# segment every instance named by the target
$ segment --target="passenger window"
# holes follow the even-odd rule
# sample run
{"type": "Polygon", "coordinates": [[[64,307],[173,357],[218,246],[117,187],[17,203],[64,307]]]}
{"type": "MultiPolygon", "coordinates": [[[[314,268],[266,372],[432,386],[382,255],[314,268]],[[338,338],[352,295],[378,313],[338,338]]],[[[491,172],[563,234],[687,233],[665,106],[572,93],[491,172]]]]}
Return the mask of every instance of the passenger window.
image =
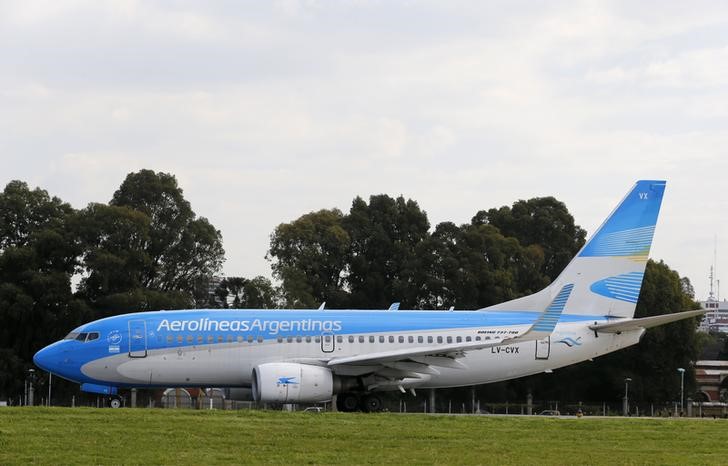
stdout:
{"type": "Polygon", "coordinates": [[[369,336],[369,342],[371,343],[375,343],[375,337],[373,336],[369,336]]]}
{"type": "Polygon", "coordinates": [[[481,341],[481,337],[480,336],[476,336],[475,339],[477,341],[481,341]]]}
{"type": "Polygon", "coordinates": [[[437,339],[437,343],[439,344],[443,343],[443,338],[442,336],[438,336],[437,339]]]}
{"type": "Polygon", "coordinates": [[[463,342],[462,341],[462,337],[461,336],[457,336],[456,338],[456,342],[459,343],[463,342]]]}
{"type": "Polygon", "coordinates": [[[354,343],[355,339],[353,335],[352,337],[351,334],[348,338],[348,342],[350,343],[354,343]]]}
{"type": "Polygon", "coordinates": [[[332,337],[329,335],[327,335],[323,338],[326,340],[324,341],[328,343],[332,341],[332,337]]]}
{"type": "Polygon", "coordinates": [[[218,344],[219,343],[222,343],[223,341],[223,336],[221,335],[219,335],[217,339],[218,344]]]}
{"type": "Polygon", "coordinates": [[[404,338],[403,336],[399,336],[398,338],[398,342],[400,343],[404,343],[404,338]]]}
{"type": "Polygon", "coordinates": [[[283,341],[283,337],[279,336],[278,335],[277,340],[278,343],[282,343],[283,341]]]}
{"type": "Polygon", "coordinates": [[[309,343],[313,340],[312,339],[311,336],[306,336],[306,342],[309,343]]]}
{"type": "Polygon", "coordinates": [[[412,336],[408,336],[408,342],[410,343],[414,343],[414,337],[412,336]]]}
{"type": "Polygon", "coordinates": [[[293,337],[292,336],[288,336],[286,339],[287,343],[292,343],[293,339],[293,337]]]}
{"type": "Polygon", "coordinates": [[[452,341],[453,341],[451,336],[447,336],[447,343],[452,343],[452,341]]]}
{"type": "Polygon", "coordinates": [[[252,343],[253,341],[253,337],[252,335],[248,335],[247,339],[248,343],[252,343]]]}
{"type": "Polygon", "coordinates": [[[472,341],[472,337],[470,336],[466,336],[466,342],[470,342],[472,341]]]}
{"type": "Polygon", "coordinates": [[[433,343],[433,338],[432,336],[428,336],[427,338],[427,342],[429,343],[433,343]]]}
{"type": "Polygon", "coordinates": [[[173,337],[172,335],[168,335],[166,341],[167,339],[167,343],[169,344],[173,343],[173,337]]]}
{"type": "Polygon", "coordinates": [[[301,343],[302,341],[302,337],[300,336],[296,336],[296,341],[297,343],[301,343]]]}
{"type": "Polygon", "coordinates": [[[202,343],[203,341],[203,337],[202,335],[198,335],[197,338],[197,343],[202,343]]]}
{"type": "Polygon", "coordinates": [[[388,339],[389,343],[394,343],[395,339],[394,340],[394,336],[389,336],[388,339]]]}
{"type": "Polygon", "coordinates": [[[379,336],[379,341],[380,343],[384,343],[385,341],[385,337],[383,336],[379,336]]]}
{"type": "Polygon", "coordinates": [[[233,339],[232,335],[227,335],[227,341],[228,343],[232,343],[233,339]]]}
{"type": "Polygon", "coordinates": [[[214,341],[214,336],[212,335],[208,335],[207,340],[208,343],[213,343],[214,341]]]}
{"type": "Polygon", "coordinates": [[[321,339],[321,337],[320,336],[316,336],[315,339],[315,341],[316,343],[320,343],[321,339]]]}
{"type": "Polygon", "coordinates": [[[187,339],[187,343],[193,343],[193,337],[192,335],[188,335],[186,341],[187,339]]]}
{"type": "Polygon", "coordinates": [[[177,341],[179,344],[183,343],[183,337],[182,335],[178,335],[177,337],[177,341]]]}
{"type": "Polygon", "coordinates": [[[490,336],[486,336],[485,339],[485,340],[489,340],[492,338],[490,336]]]}
{"type": "Polygon", "coordinates": [[[420,343],[423,343],[424,341],[424,340],[423,336],[418,336],[417,340],[419,344],[420,343]]]}
{"type": "Polygon", "coordinates": [[[365,337],[362,335],[363,336],[359,336],[358,339],[359,343],[364,343],[365,341],[365,337]]]}
{"type": "Polygon", "coordinates": [[[243,336],[239,335],[238,337],[237,335],[237,341],[238,343],[242,343],[243,341],[243,336]]]}
{"type": "Polygon", "coordinates": [[[337,343],[342,343],[343,341],[343,337],[341,336],[337,336],[336,341],[337,339],[337,343]]]}
{"type": "Polygon", "coordinates": [[[257,342],[259,343],[263,343],[264,339],[262,336],[258,336],[257,338],[257,342]]]}

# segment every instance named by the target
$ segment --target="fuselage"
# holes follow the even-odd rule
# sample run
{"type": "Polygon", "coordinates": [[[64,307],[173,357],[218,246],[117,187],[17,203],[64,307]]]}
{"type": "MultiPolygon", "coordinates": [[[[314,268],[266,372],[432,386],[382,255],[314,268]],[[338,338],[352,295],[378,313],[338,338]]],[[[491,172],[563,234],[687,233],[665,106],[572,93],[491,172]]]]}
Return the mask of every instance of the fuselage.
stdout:
{"type": "MultiPolygon", "coordinates": [[[[249,387],[255,366],[272,362],[299,362],[324,365],[331,359],[365,354],[461,343],[494,341],[523,332],[538,318],[539,312],[450,311],[229,310],[190,310],[136,313],[111,317],[86,324],[74,330],[68,337],[41,350],[35,356],[36,365],[70,380],[90,386],[137,387],[249,387]]],[[[637,343],[644,330],[614,334],[597,334],[588,328],[589,324],[608,321],[605,316],[563,314],[549,338],[464,352],[453,367],[439,367],[431,373],[414,379],[404,379],[392,386],[382,385],[376,389],[451,387],[495,382],[550,370],[599,356],[637,343]]],[[[337,375],[357,376],[357,367],[344,366],[333,369],[337,375]]],[[[372,371],[370,366],[361,372],[372,371]]]]}

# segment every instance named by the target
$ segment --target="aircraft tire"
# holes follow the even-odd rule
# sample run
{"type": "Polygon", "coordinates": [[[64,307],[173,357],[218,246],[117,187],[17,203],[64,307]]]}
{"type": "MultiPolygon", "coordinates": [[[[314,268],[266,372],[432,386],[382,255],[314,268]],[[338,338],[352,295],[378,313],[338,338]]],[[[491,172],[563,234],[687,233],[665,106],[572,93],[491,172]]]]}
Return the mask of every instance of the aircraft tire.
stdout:
{"type": "Polygon", "coordinates": [[[364,397],[362,401],[362,407],[364,412],[372,413],[381,411],[382,407],[382,402],[380,397],[376,395],[369,395],[364,397]]]}
{"type": "Polygon", "coordinates": [[[352,393],[344,393],[337,396],[337,409],[342,412],[353,412],[359,410],[359,398],[356,394],[352,393]]]}
{"type": "Polygon", "coordinates": [[[112,408],[116,409],[121,407],[122,405],[122,401],[121,397],[117,396],[113,396],[109,398],[109,407],[112,408]]]}

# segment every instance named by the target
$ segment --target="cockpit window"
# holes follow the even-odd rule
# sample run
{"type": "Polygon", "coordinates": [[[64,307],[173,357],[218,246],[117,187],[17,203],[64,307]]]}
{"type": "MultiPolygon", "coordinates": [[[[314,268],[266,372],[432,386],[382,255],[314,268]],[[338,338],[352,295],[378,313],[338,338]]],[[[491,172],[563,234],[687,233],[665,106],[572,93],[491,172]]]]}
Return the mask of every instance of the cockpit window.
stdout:
{"type": "Polygon", "coordinates": [[[77,332],[71,332],[63,339],[66,340],[75,340],[79,335],[79,333],[77,332]]]}
{"type": "Polygon", "coordinates": [[[87,334],[86,332],[82,332],[81,334],[80,332],[76,338],[77,342],[78,341],[84,342],[86,340],[87,334]]]}
{"type": "Polygon", "coordinates": [[[89,342],[95,340],[99,338],[99,333],[97,332],[89,332],[86,341],[89,342]]]}

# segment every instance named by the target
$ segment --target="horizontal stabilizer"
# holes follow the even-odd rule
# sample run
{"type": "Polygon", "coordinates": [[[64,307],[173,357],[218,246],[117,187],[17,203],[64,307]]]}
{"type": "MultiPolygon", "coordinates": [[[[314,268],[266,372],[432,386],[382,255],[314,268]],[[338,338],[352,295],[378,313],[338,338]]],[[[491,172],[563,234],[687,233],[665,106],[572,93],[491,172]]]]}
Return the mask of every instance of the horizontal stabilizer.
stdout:
{"type": "Polygon", "coordinates": [[[623,320],[611,323],[589,325],[589,328],[598,332],[613,333],[617,333],[641,329],[645,329],[685,319],[702,315],[708,311],[704,310],[689,311],[662,315],[635,319],[623,320]]]}

